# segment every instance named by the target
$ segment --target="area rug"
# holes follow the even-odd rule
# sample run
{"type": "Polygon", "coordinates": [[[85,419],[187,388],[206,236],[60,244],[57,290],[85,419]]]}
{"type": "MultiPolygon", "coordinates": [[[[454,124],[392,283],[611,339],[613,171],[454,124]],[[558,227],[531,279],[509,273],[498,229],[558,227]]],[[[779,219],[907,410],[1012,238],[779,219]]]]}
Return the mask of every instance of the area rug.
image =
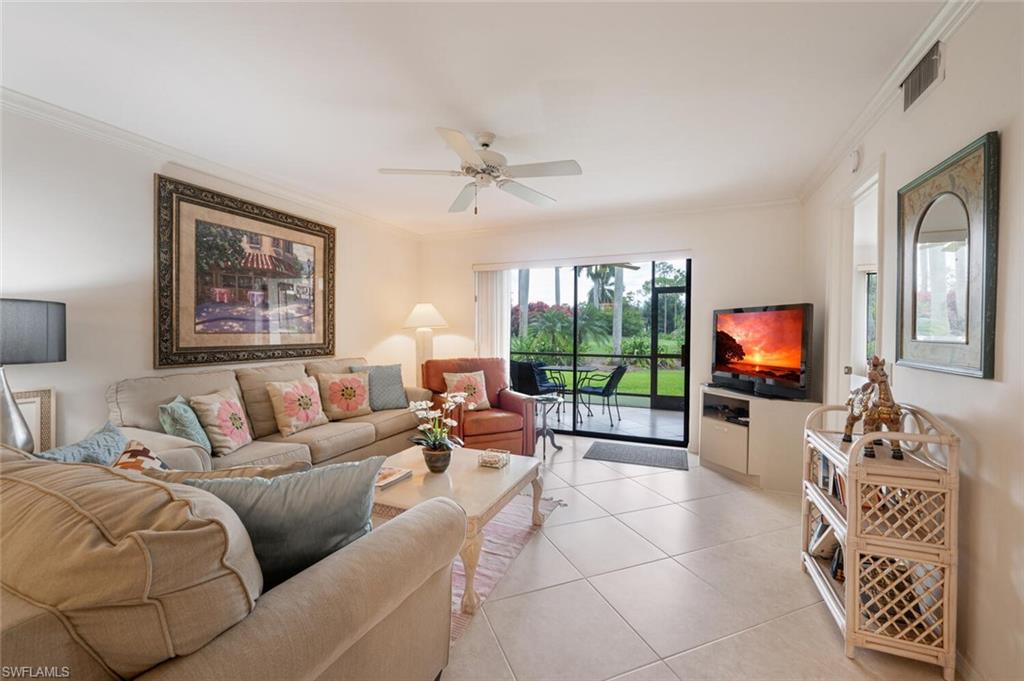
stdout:
{"type": "MultiPolygon", "coordinates": [[[[484,542],[475,577],[475,588],[482,604],[528,542],[540,528],[532,525],[532,495],[522,493],[508,503],[484,528],[484,542]]],[[[474,616],[461,612],[461,601],[465,588],[465,574],[461,558],[457,558],[453,565],[451,638],[452,644],[465,632],[474,616]]],[[[546,518],[555,508],[566,505],[563,501],[548,497],[541,497],[540,512],[546,518]]]]}
{"type": "Polygon", "coordinates": [[[620,442],[603,441],[592,444],[583,458],[587,459],[649,466],[683,470],[688,470],[687,451],[681,448],[659,447],[620,442]]]}

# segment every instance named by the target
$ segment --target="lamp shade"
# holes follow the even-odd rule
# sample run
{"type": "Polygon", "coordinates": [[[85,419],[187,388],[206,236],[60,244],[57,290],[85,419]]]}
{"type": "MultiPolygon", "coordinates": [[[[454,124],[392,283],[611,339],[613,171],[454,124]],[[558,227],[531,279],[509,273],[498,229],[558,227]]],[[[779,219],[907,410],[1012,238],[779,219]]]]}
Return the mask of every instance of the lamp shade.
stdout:
{"type": "Polygon", "coordinates": [[[447,323],[434,306],[429,303],[420,303],[416,304],[404,323],[404,328],[435,328],[446,327],[447,323]]]}
{"type": "Polygon", "coordinates": [[[0,365],[60,362],[66,360],[65,304],[57,302],[0,298],[0,365]]]}

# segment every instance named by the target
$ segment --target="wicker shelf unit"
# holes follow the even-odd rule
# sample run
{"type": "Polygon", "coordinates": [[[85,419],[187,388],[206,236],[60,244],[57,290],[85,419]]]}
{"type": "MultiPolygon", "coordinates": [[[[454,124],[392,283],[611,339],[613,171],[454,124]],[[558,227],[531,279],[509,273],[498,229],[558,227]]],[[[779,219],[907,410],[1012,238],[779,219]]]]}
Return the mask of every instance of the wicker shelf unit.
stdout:
{"type": "Polygon", "coordinates": [[[853,443],[842,442],[842,434],[823,427],[830,412],[846,412],[844,406],[825,406],[812,411],[806,421],[804,435],[802,521],[802,566],[811,578],[844,636],[847,656],[852,657],[859,646],[943,666],[944,680],[953,681],[955,674],[959,438],[944,423],[926,411],[911,405],[901,405],[904,411],[903,433],[877,432],[855,436],[853,443]],[[904,459],[891,459],[891,442],[900,441],[904,459]],[[864,447],[874,443],[875,458],[864,457],[864,447]],[[833,560],[838,550],[841,560],[833,560]]]}

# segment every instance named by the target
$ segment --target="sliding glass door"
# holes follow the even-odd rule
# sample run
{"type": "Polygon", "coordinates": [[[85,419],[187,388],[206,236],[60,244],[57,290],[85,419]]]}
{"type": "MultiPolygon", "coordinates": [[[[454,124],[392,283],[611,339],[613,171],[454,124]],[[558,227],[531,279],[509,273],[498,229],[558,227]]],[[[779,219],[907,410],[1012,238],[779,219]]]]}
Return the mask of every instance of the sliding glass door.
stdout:
{"type": "Polygon", "coordinates": [[[514,375],[528,362],[538,379],[539,390],[551,391],[555,385],[565,401],[561,412],[552,416],[552,425],[559,431],[617,439],[684,445],[688,443],[688,401],[686,379],[689,360],[689,260],[670,261],[616,262],[604,264],[521,270],[513,277],[512,352],[514,375]]]}

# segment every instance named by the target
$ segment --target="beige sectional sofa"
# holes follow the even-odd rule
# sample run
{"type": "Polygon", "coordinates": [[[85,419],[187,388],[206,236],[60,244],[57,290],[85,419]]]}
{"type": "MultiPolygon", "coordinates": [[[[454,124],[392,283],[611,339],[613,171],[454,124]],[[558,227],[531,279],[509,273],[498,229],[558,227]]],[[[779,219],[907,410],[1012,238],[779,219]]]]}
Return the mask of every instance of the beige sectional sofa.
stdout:
{"type": "MultiPolygon", "coordinates": [[[[351,367],[366,366],[364,358],[332,358],[314,361],[152,376],[123,380],[110,386],[107,391],[109,418],[130,439],[139,440],[171,467],[182,470],[209,470],[249,464],[273,464],[301,460],[317,465],[359,460],[376,455],[390,455],[409,447],[418,422],[414,415],[403,409],[386,410],[310,428],[286,437],[279,434],[266,386],[267,382],[292,380],[322,373],[346,373],[351,367]],[[179,395],[189,397],[211,393],[228,388],[240,397],[249,419],[254,441],[224,456],[210,456],[196,443],[164,433],[158,419],[159,405],[168,403],[179,395]]],[[[411,400],[427,400],[432,396],[429,390],[406,386],[406,395],[411,400]]]]}

